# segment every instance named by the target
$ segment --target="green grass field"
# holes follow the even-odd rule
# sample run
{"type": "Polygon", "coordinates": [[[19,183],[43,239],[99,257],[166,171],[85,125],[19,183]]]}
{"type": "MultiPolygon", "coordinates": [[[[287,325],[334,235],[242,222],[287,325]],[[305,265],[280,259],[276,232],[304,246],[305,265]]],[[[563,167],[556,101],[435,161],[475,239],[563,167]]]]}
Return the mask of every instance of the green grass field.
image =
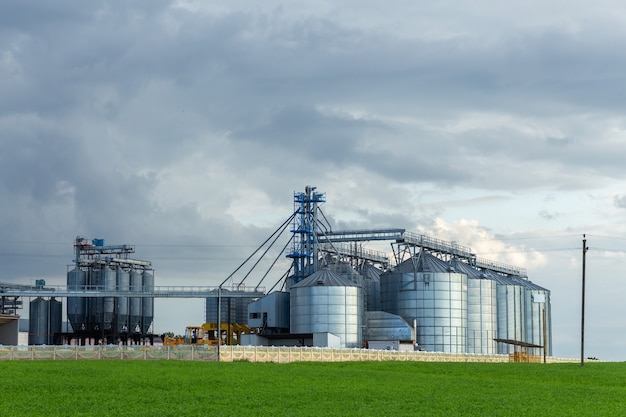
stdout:
{"type": "Polygon", "coordinates": [[[582,368],[577,364],[451,363],[401,362],[290,363],[286,364],[235,362],[221,363],[177,361],[12,361],[0,362],[2,385],[0,392],[0,416],[22,416],[41,415],[52,416],[184,416],[188,415],[217,416],[552,416],[626,416],[626,363],[588,363],[582,368]]]}

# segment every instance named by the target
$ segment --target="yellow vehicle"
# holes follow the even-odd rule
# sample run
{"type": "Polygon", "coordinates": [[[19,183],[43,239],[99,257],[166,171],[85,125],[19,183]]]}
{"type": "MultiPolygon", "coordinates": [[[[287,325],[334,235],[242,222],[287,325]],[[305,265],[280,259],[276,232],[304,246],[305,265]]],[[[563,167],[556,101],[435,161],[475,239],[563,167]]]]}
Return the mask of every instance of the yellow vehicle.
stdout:
{"type": "MultiPolygon", "coordinates": [[[[164,337],[163,342],[163,346],[188,345],[205,345],[216,346],[218,343],[217,323],[205,323],[200,326],[186,326],[184,337],[164,337]]],[[[235,323],[221,323],[221,345],[236,345],[240,343],[241,335],[253,333],[253,331],[246,325],[235,323]]]]}

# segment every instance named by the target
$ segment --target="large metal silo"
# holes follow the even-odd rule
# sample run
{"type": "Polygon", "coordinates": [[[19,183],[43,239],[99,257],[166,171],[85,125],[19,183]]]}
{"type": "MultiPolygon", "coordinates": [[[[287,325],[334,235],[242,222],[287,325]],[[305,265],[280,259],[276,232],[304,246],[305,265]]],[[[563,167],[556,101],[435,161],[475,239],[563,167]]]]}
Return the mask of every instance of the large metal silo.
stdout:
{"type": "Polygon", "coordinates": [[[363,276],[365,293],[366,307],[367,311],[381,311],[380,276],[383,271],[368,263],[364,263],[361,269],[361,275],[363,276]]]}
{"type": "Polygon", "coordinates": [[[330,333],[339,337],[341,347],[362,347],[362,314],[363,308],[362,289],[356,284],[325,268],[318,271],[291,287],[290,315],[291,319],[290,332],[294,334],[330,333]]]}
{"type": "Polygon", "coordinates": [[[467,344],[467,275],[452,271],[449,264],[422,250],[415,256],[401,263],[394,271],[381,275],[381,298],[383,310],[400,316],[411,324],[415,319],[417,326],[417,342],[427,351],[455,353],[465,353],[467,344]]]}
{"type": "MultiPolygon", "coordinates": [[[[526,339],[524,341],[534,345],[546,347],[546,355],[552,356],[551,331],[550,325],[551,321],[550,291],[535,284],[528,280],[521,278],[515,278],[521,282],[524,289],[525,317],[524,323],[526,339]]],[[[539,356],[543,354],[543,349],[539,348],[531,348],[527,350],[529,354],[539,356]]]]}
{"type": "MultiPolygon", "coordinates": [[[[142,297],[129,297],[129,323],[128,328],[129,332],[137,333],[141,333],[142,313],[142,297]]],[[[130,272],[130,290],[133,291],[138,292],[142,291],[143,285],[143,270],[134,268],[130,272]]]]}
{"type": "MultiPolygon", "coordinates": [[[[150,297],[145,297],[142,301],[142,324],[141,328],[143,333],[148,333],[149,330],[154,318],[154,298],[150,297]]],[[[148,292],[152,292],[154,289],[154,276],[152,272],[148,270],[144,270],[142,275],[143,291],[148,292]]]]}
{"type": "Polygon", "coordinates": [[[452,259],[451,264],[455,271],[466,274],[468,278],[467,283],[467,353],[484,354],[493,354],[497,353],[497,346],[495,340],[497,337],[497,285],[495,281],[473,267],[462,261],[457,259],[452,259]]]}
{"type": "MultiPolygon", "coordinates": [[[[498,339],[520,342],[525,342],[525,293],[524,288],[520,282],[509,277],[489,271],[485,271],[486,275],[494,279],[497,283],[497,327],[498,339]]],[[[510,354],[515,352],[515,345],[507,343],[497,342],[497,354],[510,354]]]]}
{"type": "MultiPolygon", "coordinates": [[[[74,331],[86,330],[88,321],[87,312],[87,308],[88,302],[87,298],[81,297],[67,297],[67,317],[74,331]]],[[[75,268],[67,273],[67,286],[69,291],[82,291],[86,289],[87,281],[87,272],[84,270],[79,268],[75,268]]]]}
{"type": "MultiPolygon", "coordinates": [[[[116,332],[128,332],[129,328],[129,298],[125,296],[115,297],[115,328],[116,332]]],[[[126,292],[130,290],[130,269],[124,267],[118,266],[116,274],[118,292],[126,292]]]]}

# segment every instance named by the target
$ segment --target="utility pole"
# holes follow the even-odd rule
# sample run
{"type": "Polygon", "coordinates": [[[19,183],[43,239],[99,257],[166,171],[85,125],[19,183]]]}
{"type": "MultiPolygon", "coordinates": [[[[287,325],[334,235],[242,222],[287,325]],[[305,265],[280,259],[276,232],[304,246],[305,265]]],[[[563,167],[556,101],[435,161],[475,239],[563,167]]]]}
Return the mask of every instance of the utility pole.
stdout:
{"type": "Polygon", "coordinates": [[[582,298],[581,321],[581,367],[585,366],[584,365],[584,337],[585,299],[585,282],[586,260],[586,254],[588,250],[586,243],[586,236],[587,235],[583,234],[582,257],[582,298]]]}

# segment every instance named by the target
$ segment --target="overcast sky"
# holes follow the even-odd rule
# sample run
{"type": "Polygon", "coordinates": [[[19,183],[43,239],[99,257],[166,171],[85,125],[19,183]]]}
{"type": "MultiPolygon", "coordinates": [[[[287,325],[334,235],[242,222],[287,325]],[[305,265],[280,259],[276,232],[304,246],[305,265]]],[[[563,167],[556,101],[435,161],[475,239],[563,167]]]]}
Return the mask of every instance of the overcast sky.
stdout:
{"type": "MultiPolygon", "coordinates": [[[[626,311],[625,296],[626,214],[626,7],[619,1],[437,1],[210,1],[62,1],[4,0],[0,7],[0,281],[31,283],[37,278],[64,285],[76,235],[105,238],[108,244],[135,244],[137,258],[153,261],[157,285],[217,285],[228,275],[293,212],[293,193],[313,184],[328,196],[323,211],[336,229],[397,227],[468,245],[481,257],[526,268],[531,281],[552,291],[554,356],[580,357],[582,236],[586,232],[590,249],[587,256],[586,355],[609,360],[626,360],[626,311]]],[[[155,330],[182,332],[184,326],[204,321],[203,301],[157,300],[155,330]]],[[[282,257],[271,284],[284,272],[288,261],[282,257]]],[[[390,252],[389,244],[374,246],[390,252]]]]}

